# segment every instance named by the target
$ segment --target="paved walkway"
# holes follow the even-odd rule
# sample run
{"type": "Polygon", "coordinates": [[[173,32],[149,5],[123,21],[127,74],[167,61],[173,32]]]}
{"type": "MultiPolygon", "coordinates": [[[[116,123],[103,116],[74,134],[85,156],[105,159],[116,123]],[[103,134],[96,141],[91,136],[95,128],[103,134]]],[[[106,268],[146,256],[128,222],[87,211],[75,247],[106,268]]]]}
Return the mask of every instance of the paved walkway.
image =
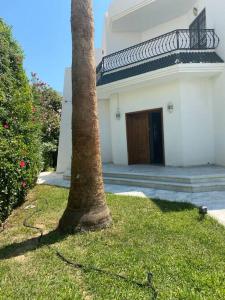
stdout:
{"type": "MultiPolygon", "coordinates": [[[[126,186],[114,185],[105,184],[105,191],[120,195],[125,195],[152,198],[160,200],[174,201],[179,202],[186,202],[191,203],[197,206],[206,205],[209,210],[209,214],[222,224],[225,226],[225,192],[215,192],[193,193],[173,192],[171,191],[157,190],[146,188],[126,186]]],[[[38,184],[43,184],[69,188],[70,186],[70,181],[64,180],[61,174],[52,173],[48,172],[43,172],[45,173],[41,173],[38,179],[38,184]]]]}

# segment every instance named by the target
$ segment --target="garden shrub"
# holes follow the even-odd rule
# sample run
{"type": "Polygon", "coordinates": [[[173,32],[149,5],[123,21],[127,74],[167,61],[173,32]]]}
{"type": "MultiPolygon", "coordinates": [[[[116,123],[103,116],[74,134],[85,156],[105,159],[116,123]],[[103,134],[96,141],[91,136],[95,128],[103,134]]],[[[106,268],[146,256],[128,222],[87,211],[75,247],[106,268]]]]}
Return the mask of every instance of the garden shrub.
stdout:
{"type": "Polygon", "coordinates": [[[0,222],[4,220],[9,215],[13,208],[23,202],[28,190],[35,184],[40,168],[41,155],[40,154],[40,130],[38,110],[36,110],[31,88],[23,67],[23,53],[17,43],[12,36],[11,29],[0,18],[0,222]]]}
{"type": "Polygon", "coordinates": [[[56,168],[59,138],[60,128],[61,107],[62,101],[62,96],[56,91],[48,85],[39,79],[36,73],[32,73],[32,89],[34,98],[36,103],[39,103],[40,118],[41,128],[41,140],[42,154],[43,170],[47,170],[50,168],[56,168]]]}

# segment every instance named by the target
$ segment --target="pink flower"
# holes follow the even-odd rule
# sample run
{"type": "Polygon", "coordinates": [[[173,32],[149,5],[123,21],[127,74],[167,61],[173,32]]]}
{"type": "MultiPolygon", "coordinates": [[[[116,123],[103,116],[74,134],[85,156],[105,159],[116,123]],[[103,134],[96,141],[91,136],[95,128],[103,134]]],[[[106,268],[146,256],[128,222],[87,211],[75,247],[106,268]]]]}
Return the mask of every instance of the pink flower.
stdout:
{"type": "Polygon", "coordinates": [[[23,168],[26,166],[25,160],[24,162],[23,159],[20,163],[20,167],[23,168]]]}
{"type": "Polygon", "coordinates": [[[6,129],[9,129],[9,125],[6,123],[2,126],[6,129]]]}
{"type": "Polygon", "coordinates": [[[24,180],[21,184],[23,188],[26,188],[27,185],[25,181],[24,180]]]}

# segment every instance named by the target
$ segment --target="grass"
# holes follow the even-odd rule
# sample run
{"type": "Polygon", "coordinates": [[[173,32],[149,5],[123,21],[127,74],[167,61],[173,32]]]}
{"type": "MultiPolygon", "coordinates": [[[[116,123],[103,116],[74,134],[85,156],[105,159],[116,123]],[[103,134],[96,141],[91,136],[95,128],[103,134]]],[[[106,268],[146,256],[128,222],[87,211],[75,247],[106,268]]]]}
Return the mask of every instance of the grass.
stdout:
{"type": "Polygon", "coordinates": [[[208,299],[225,299],[225,229],[209,217],[203,221],[199,221],[197,209],[190,205],[155,201],[141,198],[107,195],[107,200],[113,216],[114,222],[112,227],[104,231],[94,232],[69,236],[62,236],[53,230],[65,207],[68,194],[68,190],[60,188],[44,186],[37,186],[30,194],[24,206],[14,212],[10,218],[5,232],[0,235],[0,299],[21,299],[110,300],[131,300],[151,299],[149,290],[140,288],[126,282],[93,272],[85,272],[74,269],[58,259],[48,245],[60,251],[71,260],[105,269],[139,281],[146,281],[146,275],[149,270],[154,274],[154,284],[158,292],[158,299],[172,300],[177,299],[193,300],[208,299]],[[37,244],[37,231],[22,226],[24,218],[35,209],[24,209],[32,201],[36,201],[36,206],[42,210],[32,217],[30,222],[34,225],[44,228],[45,234],[41,247],[37,244]]]}

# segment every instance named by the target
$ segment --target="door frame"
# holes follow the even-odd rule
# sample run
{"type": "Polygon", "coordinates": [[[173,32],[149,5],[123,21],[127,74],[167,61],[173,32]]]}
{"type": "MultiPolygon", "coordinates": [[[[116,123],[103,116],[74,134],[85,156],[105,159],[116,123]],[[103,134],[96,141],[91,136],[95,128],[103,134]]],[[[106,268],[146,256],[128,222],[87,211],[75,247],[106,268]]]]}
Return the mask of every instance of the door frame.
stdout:
{"type": "MultiPolygon", "coordinates": [[[[131,165],[129,157],[130,157],[128,141],[128,128],[127,123],[128,125],[128,116],[131,115],[142,113],[147,112],[145,113],[154,112],[160,112],[161,116],[162,130],[162,139],[163,161],[161,165],[164,166],[165,166],[165,150],[164,133],[164,121],[163,108],[153,108],[155,109],[150,109],[137,111],[133,112],[129,112],[125,114],[126,120],[126,131],[127,147],[128,161],[128,165],[131,165]]],[[[150,166],[151,165],[155,165],[151,163],[151,156],[149,152],[150,163],[149,161],[150,166]]],[[[149,142],[151,142],[150,140],[150,136],[149,138],[149,142]]],[[[149,150],[150,152],[150,149],[149,150]]]]}

